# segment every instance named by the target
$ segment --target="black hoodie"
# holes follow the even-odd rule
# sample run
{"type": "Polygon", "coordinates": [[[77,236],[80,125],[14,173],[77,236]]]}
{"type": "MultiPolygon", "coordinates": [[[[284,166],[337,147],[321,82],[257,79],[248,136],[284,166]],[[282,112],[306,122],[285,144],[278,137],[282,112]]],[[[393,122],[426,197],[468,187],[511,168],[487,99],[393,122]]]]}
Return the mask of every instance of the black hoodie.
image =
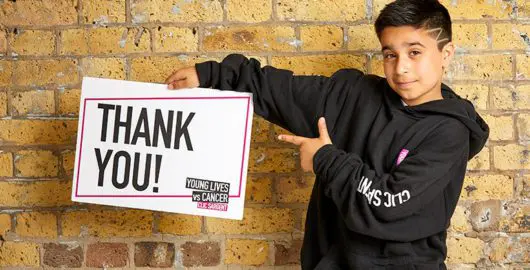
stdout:
{"type": "Polygon", "coordinates": [[[340,70],[331,76],[294,76],[292,71],[278,69],[268,66],[262,68],[257,60],[238,55],[229,55],[220,63],[210,61],[196,65],[201,87],[212,87],[217,89],[252,92],[255,113],[299,136],[318,137],[317,119],[324,115],[333,144],[322,147],[313,158],[316,178],[308,207],[301,258],[302,269],[445,269],[446,247],[446,232],[460,194],[468,161],[483,148],[489,133],[488,125],[478,115],[469,101],[462,99],[446,86],[442,86],[443,99],[412,106],[404,106],[400,97],[390,87],[385,79],[374,75],[366,75],[355,69],[340,70]]]}

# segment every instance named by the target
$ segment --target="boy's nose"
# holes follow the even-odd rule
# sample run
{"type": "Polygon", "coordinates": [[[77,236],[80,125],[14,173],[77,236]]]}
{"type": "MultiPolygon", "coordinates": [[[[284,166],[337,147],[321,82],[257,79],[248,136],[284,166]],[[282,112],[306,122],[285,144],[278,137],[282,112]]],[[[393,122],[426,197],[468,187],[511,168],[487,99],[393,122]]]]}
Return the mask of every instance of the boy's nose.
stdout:
{"type": "Polygon", "coordinates": [[[396,67],[396,73],[399,74],[404,74],[408,73],[410,69],[410,65],[409,61],[402,59],[398,59],[398,61],[396,67]]]}

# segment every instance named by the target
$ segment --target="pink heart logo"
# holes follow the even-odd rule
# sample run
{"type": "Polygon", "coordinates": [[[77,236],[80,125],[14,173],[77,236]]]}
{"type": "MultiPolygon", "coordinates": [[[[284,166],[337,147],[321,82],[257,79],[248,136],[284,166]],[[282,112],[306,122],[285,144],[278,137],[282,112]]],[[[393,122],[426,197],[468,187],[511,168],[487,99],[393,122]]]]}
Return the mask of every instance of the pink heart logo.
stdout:
{"type": "Polygon", "coordinates": [[[396,165],[398,165],[405,159],[409,152],[409,150],[403,148],[400,152],[396,161],[396,165]]]}

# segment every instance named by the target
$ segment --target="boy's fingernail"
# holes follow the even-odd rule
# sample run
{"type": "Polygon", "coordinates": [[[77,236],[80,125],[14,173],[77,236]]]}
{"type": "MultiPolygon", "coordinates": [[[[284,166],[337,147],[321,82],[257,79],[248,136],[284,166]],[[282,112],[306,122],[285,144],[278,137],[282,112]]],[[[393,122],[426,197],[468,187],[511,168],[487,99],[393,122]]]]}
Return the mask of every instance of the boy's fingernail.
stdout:
{"type": "Polygon", "coordinates": [[[281,136],[280,134],[278,137],[279,140],[282,140],[283,138],[282,134],[281,136]]]}

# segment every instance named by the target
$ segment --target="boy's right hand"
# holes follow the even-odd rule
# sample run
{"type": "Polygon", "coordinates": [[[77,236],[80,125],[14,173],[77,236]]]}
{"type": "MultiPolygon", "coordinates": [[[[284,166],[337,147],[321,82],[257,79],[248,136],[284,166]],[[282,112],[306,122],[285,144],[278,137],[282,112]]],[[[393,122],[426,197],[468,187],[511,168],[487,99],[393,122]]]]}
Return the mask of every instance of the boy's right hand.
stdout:
{"type": "Polygon", "coordinates": [[[173,90],[185,88],[194,88],[199,86],[199,80],[196,68],[192,66],[193,67],[187,67],[179,69],[175,71],[164,82],[168,85],[168,89],[173,90]]]}

